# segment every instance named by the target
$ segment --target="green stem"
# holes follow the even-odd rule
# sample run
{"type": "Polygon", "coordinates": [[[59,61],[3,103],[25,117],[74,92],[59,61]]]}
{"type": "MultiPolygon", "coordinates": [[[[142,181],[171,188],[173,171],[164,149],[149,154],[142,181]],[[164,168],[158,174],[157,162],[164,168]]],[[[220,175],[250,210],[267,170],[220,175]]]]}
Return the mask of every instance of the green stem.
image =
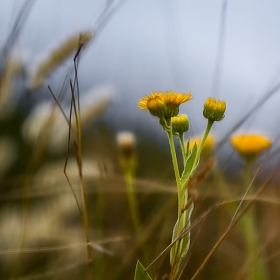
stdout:
{"type": "Polygon", "coordinates": [[[140,233],[140,222],[139,213],[138,209],[137,200],[135,196],[135,193],[133,181],[134,175],[134,171],[129,169],[130,170],[125,170],[124,172],[126,183],[128,199],[130,210],[132,217],[133,224],[137,235],[138,234],[140,233]]]}
{"type": "MultiPolygon", "coordinates": [[[[167,124],[171,129],[166,130],[168,136],[170,147],[172,159],[174,170],[177,186],[178,192],[178,217],[173,232],[173,236],[172,240],[178,237],[181,232],[187,225],[187,211],[183,211],[184,207],[187,203],[188,199],[188,194],[187,190],[184,190],[182,182],[180,176],[175,148],[173,134],[172,135],[171,119],[166,119],[167,124]]],[[[179,270],[184,253],[187,252],[189,244],[190,236],[188,235],[181,240],[175,243],[173,248],[172,248],[170,253],[171,271],[171,275],[172,279],[176,279],[179,272],[179,270]]]]}
{"type": "MultiPolygon", "coordinates": [[[[261,252],[261,246],[260,241],[258,236],[256,214],[256,206],[257,205],[253,204],[246,214],[242,218],[240,221],[240,224],[244,233],[247,247],[247,255],[249,266],[252,264],[252,266],[247,273],[246,279],[251,280],[262,280],[267,279],[266,274],[264,263],[264,256],[261,252]]],[[[248,186],[251,182],[253,169],[255,164],[255,160],[247,160],[247,165],[244,172],[244,177],[246,186],[248,186]]],[[[248,193],[253,195],[253,189],[250,189],[248,193]]]]}
{"type": "MultiPolygon", "coordinates": [[[[181,199],[182,186],[180,176],[177,159],[176,153],[173,136],[172,131],[173,130],[168,130],[167,132],[169,141],[172,159],[174,170],[177,185],[178,193],[178,219],[179,219],[181,211],[182,208],[183,210],[183,204],[184,202],[182,198],[181,199]]],[[[166,119],[167,124],[171,127],[171,121],[170,119],[166,119]]]]}
{"type": "Polygon", "coordinates": [[[195,168],[197,164],[205,142],[210,131],[214,123],[214,121],[212,121],[208,120],[207,126],[202,139],[200,144],[198,148],[198,149],[194,163],[193,167],[195,168]]]}
{"type": "Polygon", "coordinates": [[[184,167],[185,167],[186,161],[186,152],[184,140],[183,133],[181,133],[180,135],[179,133],[179,138],[182,152],[183,156],[184,167]]]}

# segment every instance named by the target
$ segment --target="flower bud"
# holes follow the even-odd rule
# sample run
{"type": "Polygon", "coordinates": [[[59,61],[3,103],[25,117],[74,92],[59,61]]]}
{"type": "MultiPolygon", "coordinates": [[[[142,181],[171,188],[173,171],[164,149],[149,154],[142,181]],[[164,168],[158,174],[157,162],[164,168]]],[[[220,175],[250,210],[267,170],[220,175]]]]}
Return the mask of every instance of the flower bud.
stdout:
{"type": "Polygon", "coordinates": [[[224,101],[220,101],[210,97],[205,101],[204,105],[204,109],[203,113],[204,117],[211,121],[219,121],[223,119],[226,108],[226,102],[224,101]]]}
{"type": "Polygon", "coordinates": [[[171,118],[172,130],[173,133],[177,133],[182,134],[187,131],[188,131],[189,127],[189,121],[187,116],[185,115],[179,115],[171,118]]]}

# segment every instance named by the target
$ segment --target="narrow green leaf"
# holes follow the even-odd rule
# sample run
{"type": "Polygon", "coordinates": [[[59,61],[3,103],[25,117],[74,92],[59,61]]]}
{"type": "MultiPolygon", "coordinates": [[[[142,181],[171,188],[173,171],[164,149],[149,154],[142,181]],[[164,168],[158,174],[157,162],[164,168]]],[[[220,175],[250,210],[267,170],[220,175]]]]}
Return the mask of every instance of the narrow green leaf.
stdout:
{"type": "MultiPolygon", "coordinates": [[[[175,243],[171,248],[170,253],[170,263],[172,266],[175,262],[175,260],[177,253],[176,255],[178,244],[179,243],[175,243]]],[[[172,240],[172,242],[177,238],[178,234],[178,220],[177,220],[175,225],[173,229],[172,240]]]]}
{"type": "Polygon", "coordinates": [[[135,272],[134,280],[152,280],[152,279],[144,267],[140,262],[138,259],[135,272]]]}
{"type": "MultiPolygon", "coordinates": [[[[182,249],[180,252],[180,261],[179,263],[181,264],[186,256],[188,252],[190,245],[190,232],[184,236],[182,240],[183,240],[182,249]]],[[[184,229],[189,228],[190,228],[191,222],[191,215],[194,208],[194,204],[193,203],[189,206],[191,207],[186,211],[186,224],[184,228],[184,229]]]]}
{"type": "Polygon", "coordinates": [[[193,171],[196,167],[195,165],[194,167],[194,162],[198,151],[196,143],[195,144],[191,151],[189,156],[188,157],[186,161],[186,164],[184,170],[182,174],[181,180],[183,185],[186,183],[189,178],[189,177],[193,171]]]}
{"type": "MultiPolygon", "coordinates": [[[[172,247],[170,251],[170,264],[171,264],[174,275],[176,275],[179,273],[181,264],[182,264],[189,250],[190,244],[190,232],[186,232],[185,236],[182,236],[181,240],[176,242],[172,247]]],[[[194,206],[193,202],[188,209],[183,213],[180,220],[181,225],[182,226],[178,225],[178,219],[174,227],[173,231],[172,242],[183,232],[178,232],[178,226],[184,230],[189,229],[191,224],[190,218],[194,207],[194,206]]],[[[173,279],[177,279],[176,277],[173,279]]]]}

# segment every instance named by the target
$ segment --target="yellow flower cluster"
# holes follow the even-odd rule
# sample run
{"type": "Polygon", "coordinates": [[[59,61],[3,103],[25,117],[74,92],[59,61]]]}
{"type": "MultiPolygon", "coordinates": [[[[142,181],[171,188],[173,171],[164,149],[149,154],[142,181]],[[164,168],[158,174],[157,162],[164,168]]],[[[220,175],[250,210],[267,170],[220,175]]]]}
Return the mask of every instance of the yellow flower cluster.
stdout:
{"type": "Polygon", "coordinates": [[[188,101],[192,99],[192,97],[191,93],[186,94],[178,93],[173,91],[170,91],[166,92],[154,92],[150,95],[145,96],[141,99],[140,99],[138,103],[138,107],[142,110],[149,110],[150,113],[154,116],[161,118],[170,118],[178,115],[179,111],[179,105],[188,101]]]}

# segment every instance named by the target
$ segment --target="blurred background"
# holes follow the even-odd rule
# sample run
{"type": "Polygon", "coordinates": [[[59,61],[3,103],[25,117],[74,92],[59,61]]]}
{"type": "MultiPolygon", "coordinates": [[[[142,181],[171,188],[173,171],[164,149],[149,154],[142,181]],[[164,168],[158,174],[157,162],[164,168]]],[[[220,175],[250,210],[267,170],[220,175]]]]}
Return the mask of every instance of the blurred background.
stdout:
{"type": "MultiPolygon", "coordinates": [[[[79,67],[81,92],[88,91],[93,87],[108,86],[114,91],[114,102],[103,116],[104,120],[114,128],[154,133],[161,131],[156,124],[157,120],[138,110],[136,105],[139,98],[154,91],[174,90],[181,92],[192,92],[194,99],[191,105],[183,105],[181,112],[189,114],[192,122],[191,132],[195,134],[202,132],[205,122],[201,115],[201,109],[206,98],[210,96],[226,100],[228,104],[227,117],[220,126],[218,134],[234,125],[258,100],[279,83],[280,60],[279,53],[279,30],[280,20],[278,16],[279,4],[276,0],[268,3],[251,1],[141,1],[82,1],[26,1],[12,1],[1,3],[1,45],[5,46],[23,6],[26,5],[26,10],[21,22],[20,29],[9,52],[16,59],[22,63],[29,76],[42,57],[46,57],[53,49],[75,33],[86,31],[94,32],[93,39],[85,49],[81,57],[79,67]]],[[[263,130],[273,137],[277,129],[277,92],[270,98],[251,117],[250,123],[245,124],[244,130],[251,128],[263,130]]],[[[49,99],[50,95],[46,85],[51,85],[54,91],[58,92],[73,59],[69,59],[47,77],[38,95],[49,99]]]]}
{"type": "MultiPolygon", "coordinates": [[[[210,96],[227,102],[226,117],[214,126],[212,132],[216,141],[218,165],[214,175],[202,183],[201,194],[194,214],[195,220],[210,207],[225,200],[239,200],[248,186],[242,181],[244,162],[231,146],[227,138],[238,133],[263,133],[273,141],[273,148],[262,157],[264,171],[257,181],[260,185],[268,178],[273,167],[278,165],[279,131],[280,47],[280,1],[195,1],[71,0],[11,1],[0,1],[0,129],[0,176],[1,180],[0,233],[0,279],[84,279],[86,269],[84,232],[75,201],[63,172],[67,152],[69,127],[62,112],[69,117],[71,102],[70,79],[76,81],[73,59],[80,44],[84,44],[78,57],[78,78],[81,103],[84,178],[89,205],[90,233],[94,236],[97,261],[94,270],[97,279],[132,279],[136,261],[139,257],[146,266],[169,244],[176,214],[176,190],[167,138],[156,118],[137,108],[138,99],[155,91],[173,90],[184,93],[191,92],[194,100],[180,106],[180,112],[189,115],[190,127],[187,137],[202,135],[207,122],[202,114],[205,99],[210,96]],[[127,182],[119,165],[119,151],[115,135],[121,131],[131,131],[136,139],[137,170],[134,180],[143,228],[140,240],[135,234],[129,211],[126,190],[127,182]],[[75,48],[66,46],[71,38],[76,42],[75,48]],[[61,108],[57,107],[51,91],[56,97],[61,108]],[[18,251],[27,247],[26,254],[18,251]],[[225,186],[222,192],[220,186],[225,186]]],[[[230,270],[233,274],[232,279],[243,279],[239,269],[245,262],[242,234],[236,230],[198,279],[224,279],[230,270]]],[[[208,220],[192,251],[185,277],[190,277],[223,231],[234,213],[220,206],[216,215],[208,220]],[[211,239],[206,247],[205,238],[211,239]]],[[[271,221],[279,214],[278,188],[276,184],[259,205],[259,227],[269,257],[278,252],[277,225],[271,221]],[[267,220],[268,213],[273,213],[272,218],[267,220]]],[[[79,182],[75,152],[75,135],[71,137],[67,170],[81,204],[79,182]]],[[[161,280],[168,271],[168,254],[152,272],[161,280]]],[[[278,279],[280,272],[277,266],[277,257],[268,262],[268,279],[278,279]]]]}

